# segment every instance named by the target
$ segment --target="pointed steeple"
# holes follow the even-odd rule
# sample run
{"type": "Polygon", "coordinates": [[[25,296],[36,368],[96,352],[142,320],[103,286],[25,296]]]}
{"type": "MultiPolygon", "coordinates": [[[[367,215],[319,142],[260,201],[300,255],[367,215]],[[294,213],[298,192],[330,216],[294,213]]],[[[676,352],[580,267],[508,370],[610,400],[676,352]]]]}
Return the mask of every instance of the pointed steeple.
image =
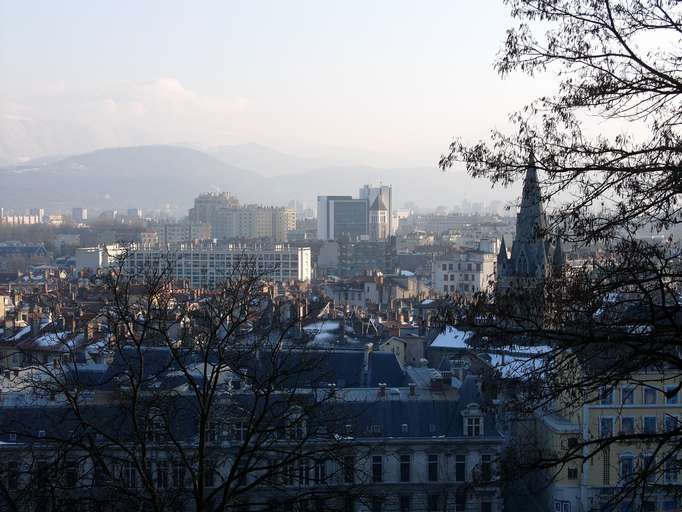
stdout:
{"type": "Polygon", "coordinates": [[[505,262],[508,258],[508,257],[505,240],[504,236],[502,236],[500,247],[498,253],[498,263],[502,258],[505,262]]]}
{"type": "Polygon", "coordinates": [[[560,270],[565,264],[565,256],[562,245],[561,237],[557,234],[555,245],[552,264],[555,270],[560,270]]]}
{"type": "Polygon", "coordinates": [[[546,227],[546,222],[542,202],[542,198],[534,155],[532,149],[529,155],[528,164],[524,181],[520,210],[517,216],[516,235],[516,240],[536,240],[542,238],[546,227]]]}

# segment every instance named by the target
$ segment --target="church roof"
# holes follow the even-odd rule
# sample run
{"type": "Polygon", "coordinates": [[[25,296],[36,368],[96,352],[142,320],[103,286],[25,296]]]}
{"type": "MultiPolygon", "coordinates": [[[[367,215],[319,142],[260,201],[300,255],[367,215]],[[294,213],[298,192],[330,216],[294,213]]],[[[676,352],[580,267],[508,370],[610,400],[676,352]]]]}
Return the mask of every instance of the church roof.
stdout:
{"type": "Polygon", "coordinates": [[[379,193],[369,209],[373,211],[388,210],[383,201],[380,194],[379,193]]]}

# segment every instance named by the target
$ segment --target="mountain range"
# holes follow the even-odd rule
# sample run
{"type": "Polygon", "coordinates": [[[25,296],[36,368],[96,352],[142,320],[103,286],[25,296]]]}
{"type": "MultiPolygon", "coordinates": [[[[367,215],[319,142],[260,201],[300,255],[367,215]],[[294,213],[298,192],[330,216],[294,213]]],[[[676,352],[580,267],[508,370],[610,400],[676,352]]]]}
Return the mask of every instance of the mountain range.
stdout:
{"type": "Polygon", "coordinates": [[[228,191],[238,197],[242,203],[256,202],[271,205],[285,205],[293,199],[313,207],[318,195],[354,195],[365,183],[393,185],[394,204],[401,206],[408,200],[428,209],[441,204],[450,206],[463,200],[506,199],[505,191],[495,190],[493,194],[485,181],[474,181],[463,172],[442,172],[437,167],[382,169],[358,165],[338,165],[286,154],[255,144],[248,144],[199,150],[180,146],[164,145],[110,148],[64,157],[43,158],[21,164],[0,167],[1,206],[10,209],[22,209],[41,206],[51,210],[68,210],[76,205],[99,210],[140,207],[146,209],[167,209],[180,216],[191,206],[195,196],[205,191],[228,191]]]}

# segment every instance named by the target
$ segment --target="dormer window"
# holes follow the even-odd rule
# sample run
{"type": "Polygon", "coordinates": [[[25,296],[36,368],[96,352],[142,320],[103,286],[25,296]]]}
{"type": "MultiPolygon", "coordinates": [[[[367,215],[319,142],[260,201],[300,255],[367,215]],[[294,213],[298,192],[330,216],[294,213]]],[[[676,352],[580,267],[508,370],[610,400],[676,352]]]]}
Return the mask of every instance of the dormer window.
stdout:
{"type": "Polygon", "coordinates": [[[401,426],[401,431],[403,434],[407,434],[408,432],[408,424],[403,423],[401,426]]]}
{"type": "Polygon", "coordinates": [[[465,410],[461,413],[464,419],[463,432],[466,437],[478,437],[484,435],[484,429],[483,416],[479,404],[475,403],[472,403],[467,406],[465,410]]]}
{"type": "Polygon", "coordinates": [[[466,436],[473,437],[482,436],[482,423],[480,417],[467,417],[466,420],[466,436]]]}
{"type": "Polygon", "coordinates": [[[46,431],[44,430],[39,430],[38,433],[38,438],[40,438],[42,439],[46,437],[46,431]]]}

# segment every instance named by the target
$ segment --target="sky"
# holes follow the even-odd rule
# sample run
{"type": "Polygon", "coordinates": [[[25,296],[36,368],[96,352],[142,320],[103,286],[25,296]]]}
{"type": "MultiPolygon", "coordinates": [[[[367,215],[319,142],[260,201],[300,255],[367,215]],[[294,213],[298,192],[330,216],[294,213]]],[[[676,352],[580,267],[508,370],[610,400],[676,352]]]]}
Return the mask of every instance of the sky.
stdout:
{"type": "Polygon", "coordinates": [[[73,1],[0,0],[0,162],[87,151],[103,147],[154,144],[188,144],[199,148],[253,142],[308,158],[342,159],[377,166],[407,166],[435,164],[454,136],[473,141],[506,124],[508,115],[542,93],[547,93],[551,82],[516,75],[502,80],[492,67],[511,21],[501,0],[356,0],[218,1],[73,1]]]}

